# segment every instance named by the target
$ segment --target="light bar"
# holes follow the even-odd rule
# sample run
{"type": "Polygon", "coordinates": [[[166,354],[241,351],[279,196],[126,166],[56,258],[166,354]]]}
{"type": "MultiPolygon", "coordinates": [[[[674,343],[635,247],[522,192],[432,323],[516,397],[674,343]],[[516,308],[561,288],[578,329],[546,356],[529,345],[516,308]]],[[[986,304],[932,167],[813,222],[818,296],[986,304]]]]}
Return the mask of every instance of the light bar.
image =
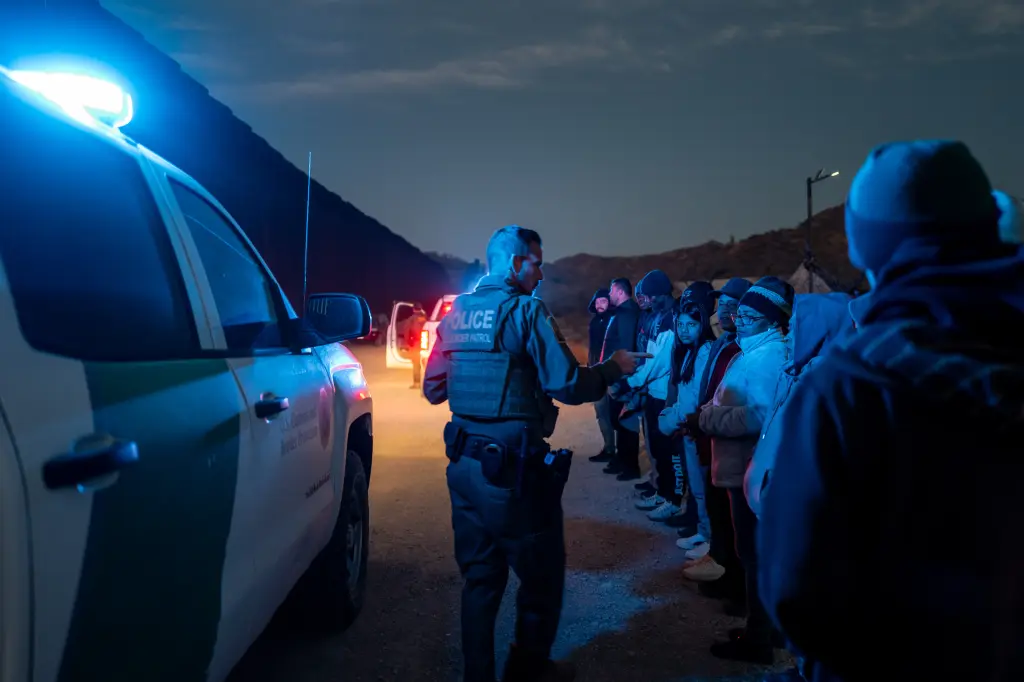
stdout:
{"type": "Polygon", "coordinates": [[[116,128],[123,127],[132,120],[134,111],[131,96],[114,83],[90,76],[71,73],[0,69],[5,74],[14,81],[55,103],[69,116],[83,123],[99,123],[116,128]]]}

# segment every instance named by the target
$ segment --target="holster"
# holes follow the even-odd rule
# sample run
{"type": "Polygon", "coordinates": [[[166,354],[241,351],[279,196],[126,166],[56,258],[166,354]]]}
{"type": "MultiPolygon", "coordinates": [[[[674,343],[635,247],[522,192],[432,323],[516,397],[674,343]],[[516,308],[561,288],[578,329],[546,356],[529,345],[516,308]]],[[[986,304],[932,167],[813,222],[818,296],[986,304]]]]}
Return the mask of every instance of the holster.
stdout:
{"type": "Polygon", "coordinates": [[[489,437],[471,434],[453,423],[445,425],[444,436],[446,454],[451,462],[456,463],[464,456],[479,461],[484,478],[492,485],[505,488],[510,487],[509,472],[509,451],[504,444],[489,437]]]}

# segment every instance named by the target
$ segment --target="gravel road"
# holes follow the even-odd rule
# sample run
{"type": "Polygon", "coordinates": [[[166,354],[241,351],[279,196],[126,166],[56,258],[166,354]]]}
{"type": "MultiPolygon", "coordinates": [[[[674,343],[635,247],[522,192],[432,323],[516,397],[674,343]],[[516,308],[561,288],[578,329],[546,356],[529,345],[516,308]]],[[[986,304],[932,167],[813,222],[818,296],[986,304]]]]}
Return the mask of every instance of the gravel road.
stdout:
{"type": "MultiPolygon", "coordinates": [[[[450,507],[444,476],[445,460],[440,435],[448,414],[446,407],[432,407],[409,387],[411,372],[385,369],[381,349],[356,347],[371,386],[375,408],[375,459],[370,491],[372,527],[367,600],[361,617],[347,633],[326,639],[312,639],[272,627],[253,647],[230,678],[230,682],[446,682],[460,679],[458,606],[461,583],[452,555],[450,507]]],[[[722,614],[719,603],[702,597],[681,575],[682,552],[674,547],[674,532],[651,523],[631,505],[632,486],[611,480],[585,458],[601,447],[592,407],[563,407],[553,445],[573,449],[577,454],[565,496],[568,567],[565,608],[554,656],[575,661],[581,682],[716,680],[759,680],[763,669],[716,660],[707,653],[708,644],[742,622],[722,614]]],[[[498,626],[499,666],[512,633],[516,581],[512,579],[506,594],[498,626]]]]}

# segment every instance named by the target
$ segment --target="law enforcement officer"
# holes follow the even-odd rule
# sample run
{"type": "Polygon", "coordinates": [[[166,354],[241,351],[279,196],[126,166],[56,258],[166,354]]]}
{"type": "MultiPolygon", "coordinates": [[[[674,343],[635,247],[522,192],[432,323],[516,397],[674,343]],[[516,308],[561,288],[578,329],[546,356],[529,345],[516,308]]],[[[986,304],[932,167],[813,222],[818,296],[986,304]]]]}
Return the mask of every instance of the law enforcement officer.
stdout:
{"type": "Polygon", "coordinates": [[[515,638],[505,669],[504,682],[572,679],[572,672],[549,660],[562,608],[565,559],[561,495],[568,474],[571,452],[550,452],[545,439],[552,435],[558,414],[552,398],[569,405],[601,400],[611,384],[635,370],[638,354],[619,350],[608,361],[589,369],[579,365],[543,302],[530,296],[542,278],[542,242],[537,232],[513,225],[499,229],[487,244],[488,275],[482,278],[473,292],[459,296],[442,323],[424,375],[424,395],[433,405],[448,401],[453,417],[445,429],[446,452],[451,461],[447,470],[457,562],[465,582],[462,594],[462,643],[465,666],[463,682],[495,682],[494,652],[495,621],[511,567],[520,579],[515,638]]]}

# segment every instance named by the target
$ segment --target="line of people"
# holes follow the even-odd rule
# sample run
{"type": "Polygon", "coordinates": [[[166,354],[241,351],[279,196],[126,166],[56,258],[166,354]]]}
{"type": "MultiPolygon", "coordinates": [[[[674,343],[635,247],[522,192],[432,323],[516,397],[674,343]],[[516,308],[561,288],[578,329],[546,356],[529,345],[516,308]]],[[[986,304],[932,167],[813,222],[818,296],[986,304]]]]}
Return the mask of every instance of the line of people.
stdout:
{"type": "Polygon", "coordinates": [[[851,260],[866,272],[873,292],[855,299],[839,293],[797,295],[781,278],[731,279],[717,291],[707,282],[694,282],[675,300],[670,278],[658,269],[647,274],[633,291],[625,278],[597,291],[591,303],[590,364],[598,364],[620,347],[653,356],[595,406],[604,449],[590,459],[623,482],[640,480],[639,445],[642,430],[651,465],[649,478],[636,483],[636,506],[652,520],[678,528],[677,546],[687,554],[683,572],[704,595],[724,600],[727,613],[745,617],[745,625],[710,647],[715,657],[761,664],[774,663],[776,648],[791,648],[801,664],[780,678],[816,680],[893,679],[1011,679],[1000,674],[1024,671],[1024,573],[1020,545],[1019,478],[1007,486],[963,471],[963,455],[974,450],[1004,474],[1021,469],[1024,369],[1018,341],[1024,330],[1024,263],[1019,246],[1020,218],[961,143],[915,141],[876,148],[856,177],[845,209],[851,260]],[[867,637],[877,647],[879,632],[887,634],[880,656],[890,668],[884,675],[858,649],[867,637]],[[939,557],[950,537],[969,545],[950,549],[978,563],[973,572],[963,558],[939,557]],[[879,576],[871,561],[882,561],[896,583],[879,576]],[[960,648],[954,653],[929,651],[933,644],[960,648]],[[955,519],[941,512],[941,504],[955,505],[955,519]],[[712,322],[717,313],[721,334],[716,336],[712,322]]]}

